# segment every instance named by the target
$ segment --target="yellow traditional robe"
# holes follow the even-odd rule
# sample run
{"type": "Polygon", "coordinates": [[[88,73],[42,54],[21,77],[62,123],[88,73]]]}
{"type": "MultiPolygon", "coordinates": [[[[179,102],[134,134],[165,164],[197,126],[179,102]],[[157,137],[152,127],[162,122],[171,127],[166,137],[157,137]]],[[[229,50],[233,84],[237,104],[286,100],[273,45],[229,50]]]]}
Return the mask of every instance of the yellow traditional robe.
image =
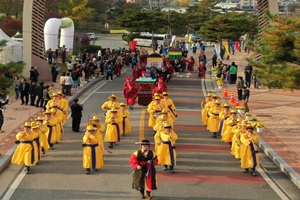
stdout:
{"type": "Polygon", "coordinates": [[[157,142],[160,140],[161,142],[157,149],[158,160],[158,164],[173,166],[177,165],[176,164],[176,160],[177,156],[176,151],[172,146],[175,146],[175,144],[178,138],[177,134],[172,130],[171,130],[170,134],[166,134],[166,132],[164,131],[162,131],[155,135],[155,142],[159,143],[157,142]]]}
{"type": "Polygon", "coordinates": [[[254,161],[256,161],[256,168],[259,168],[259,157],[257,153],[252,153],[250,143],[251,143],[249,139],[251,137],[254,143],[254,148],[257,148],[257,144],[259,143],[259,137],[258,135],[254,133],[249,137],[248,133],[246,133],[241,135],[241,142],[242,144],[240,148],[241,164],[241,168],[247,169],[248,168],[253,168],[254,164],[254,161]],[[254,158],[256,159],[253,159],[254,158]]]}
{"type": "Polygon", "coordinates": [[[89,132],[87,130],[83,138],[83,144],[87,144],[86,145],[83,150],[83,168],[87,169],[88,168],[97,169],[101,168],[104,164],[103,155],[103,149],[100,145],[99,147],[99,143],[101,143],[101,136],[96,132],[92,134],[89,132]],[[94,167],[93,165],[94,162],[94,167]]]}
{"type": "Polygon", "coordinates": [[[37,151],[34,149],[37,149],[36,143],[32,141],[37,137],[37,134],[31,131],[29,132],[31,133],[27,134],[23,131],[20,132],[18,132],[16,136],[17,141],[21,141],[20,142],[17,148],[12,157],[11,163],[20,165],[24,163],[27,166],[35,166],[37,162],[38,158],[37,157],[37,151]]]}

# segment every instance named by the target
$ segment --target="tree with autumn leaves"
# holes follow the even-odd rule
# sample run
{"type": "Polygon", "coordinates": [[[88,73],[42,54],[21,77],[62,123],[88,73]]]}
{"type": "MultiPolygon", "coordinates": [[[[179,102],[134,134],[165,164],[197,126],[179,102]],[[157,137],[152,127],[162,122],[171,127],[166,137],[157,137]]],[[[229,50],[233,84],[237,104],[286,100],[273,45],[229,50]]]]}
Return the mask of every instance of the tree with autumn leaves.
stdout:
{"type": "Polygon", "coordinates": [[[300,18],[293,16],[279,16],[272,16],[268,13],[268,17],[270,20],[268,27],[259,34],[256,41],[252,43],[252,48],[256,54],[260,54],[261,58],[257,61],[253,58],[249,60],[250,64],[255,67],[258,71],[258,75],[262,83],[270,88],[280,88],[293,90],[294,89],[300,89],[300,18]]]}

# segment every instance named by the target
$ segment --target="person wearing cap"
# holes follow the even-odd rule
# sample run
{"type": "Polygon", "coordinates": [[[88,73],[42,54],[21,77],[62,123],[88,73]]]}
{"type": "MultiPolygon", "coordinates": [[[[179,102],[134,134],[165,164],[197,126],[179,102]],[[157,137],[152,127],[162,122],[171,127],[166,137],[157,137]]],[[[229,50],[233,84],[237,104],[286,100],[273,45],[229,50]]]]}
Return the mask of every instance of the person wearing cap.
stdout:
{"type": "Polygon", "coordinates": [[[122,124],[121,135],[126,136],[124,135],[131,132],[131,125],[129,117],[130,113],[126,108],[126,104],[123,102],[121,102],[120,104],[121,108],[120,106],[120,112],[122,116],[122,124]]]}
{"type": "Polygon", "coordinates": [[[225,121],[226,127],[226,128],[223,134],[222,133],[222,137],[221,141],[224,142],[229,143],[230,148],[231,147],[233,135],[234,135],[233,131],[234,131],[236,124],[237,126],[238,121],[242,120],[239,118],[237,118],[237,114],[236,110],[231,110],[231,116],[225,121]]]}
{"type": "Polygon", "coordinates": [[[102,106],[101,105],[102,110],[106,112],[112,108],[113,107],[117,107],[115,106],[119,107],[120,106],[118,100],[118,96],[117,96],[114,94],[112,94],[112,95],[108,97],[109,101],[104,102],[102,106]]]}
{"type": "Polygon", "coordinates": [[[57,92],[58,97],[56,98],[58,98],[57,102],[58,108],[59,109],[63,112],[64,117],[63,118],[63,122],[66,122],[68,118],[68,111],[69,105],[68,101],[64,98],[65,96],[62,92],[58,91],[60,92],[57,92]]]}
{"type": "Polygon", "coordinates": [[[132,111],[133,109],[134,104],[135,106],[137,95],[138,97],[138,90],[134,82],[130,82],[128,83],[126,88],[124,88],[123,93],[123,95],[126,100],[127,105],[129,106],[132,111]]]}
{"type": "Polygon", "coordinates": [[[159,96],[155,96],[153,101],[148,105],[147,112],[151,115],[149,116],[148,125],[149,127],[153,127],[155,125],[155,121],[157,117],[158,117],[162,110],[162,109],[166,107],[165,104],[161,103],[161,97],[159,96]]]}
{"type": "Polygon", "coordinates": [[[125,82],[124,82],[123,87],[124,91],[129,85],[131,81],[132,83],[131,78],[130,76],[126,76],[125,78],[125,82]]]}
{"type": "Polygon", "coordinates": [[[218,135],[220,121],[219,114],[221,111],[221,102],[220,100],[216,100],[214,103],[214,105],[209,111],[209,116],[210,116],[208,121],[209,125],[209,131],[213,134],[212,136],[213,138],[217,138],[217,133],[218,135]]]}
{"type": "Polygon", "coordinates": [[[58,96],[57,92],[52,92],[51,96],[50,97],[51,99],[47,102],[46,107],[46,109],[51,109],[52,106],[57,104],[58,100],[58,96]]]}
{"type": "Polygon", "coordinates": [[[176,110],[176,108],[172,99],[169,98],[169,96],[168,92],[163,92],[163,99],[161,101],[162,103],[166,105],[166,106],[170,112],[169,112],[171,119],[172,117],[173,122],[175,121],[178,116],[176,110]]]}
{"type": "Polygon", "coordinates": [[[165,82],[159,81],[157,84],[157,86],[155,86],[152,92],[152,96],[155,94],[153,93],[157,93],[161,95],[164,93],[162,92],[167,92],[166,88],[164,86],[163,88],[163,83],[165,82]]]}
{"type": "Polygon", "coordinates": [[[24,163],[27,173],[28,174],[30,170],[30,167],[35,166],[37,161],[36,158],[34,145],[33,141],[36,136],[31,130],[31,123],[29,122],[25,122],[24,126],[23,131],[18,132],[16,136],[16,143],[20,143],[19,144],[12,157],[11,162],[11,163],[20,165],[24,163]]]}
{"type": "Polygon", "coordinates": [[[96,129],[97,127],[97,131],[102,134],[105,130],[106,128],[102,123],[101,125],[100,120],[99,116],[95,115],[90,119],[90,124],[94,126],[96,129]]]}
{"type": "Polygon", "coordinates": [[[241,135],[241,139],[240,139],[242,144],[240,148],[241,164],[241,168],[245,169],[244,170],[244,173],[248,173],[250,168],[250,172],[252,176],[257,176],[256,172],[256,168],[259,168],[259,164],[258,149],[257,151],[259,140],[259,136],[255,133],[253,132],[254,128],[253,126],[249,125],[246,128],[246,133],[241,135]]]}
{"type": "Polygon", "coordinates": [[[224,127],[224,123],[226,119],[230,116],[230,109],[229,104],[225,103],[227,104],[224,104],[222,109],[220,113],[219,114],[220,123],[219,124],[219,128],[217,136],[221,136],[223,132],[224,127]]]}
{"type": "Polygon", "coordinates": [[[47,109],[45,112],[45,117],[44,124],[47,125],[48,128],[46,133],[48,142],[49,145],[51,150],[55,149],[54,148],[53,146],[57,141],[56,135],[57,137],[56,129],[57,119],[53,117],[51,109],[47,109]]]}
{"type": "Polygon", "coordinates": [[[234,155],[235,158],[240,160],[240,147],[242,144],[240,139],[242,134],[245,134],[246,132],[247,121],[246,120],[242,120],[237,124],[237,128],[233,131],[234,133],[234,137],[233,135],[232,141],[231,154],[234,155]]]}
{"type": "Polygon", "coordinates": [[[205,105],[205,112],[207,113],[205,119],[204,123],[207,127],[207,130],[209,130],[209,126],[210,124],[208,123],[210,115],[209,116],[209,111],[213,106],[214,108],[215,102],[218,98],[219,97],[215,94],[211,96],[211,101],[208,101],[205,105]]]}
{"type": "Polygon", "coordinates": [[[43,123],[44,121],[43,117],[39,116],[38,116],[37,120],[36,125],[40,127],[39,128],[41,132],[40,139],[40,143],[42,154],[46,154],[44,153],[49,150],[50,146],[47,140],[47,136],[46,133],[48,129],[47,125],[43,123]]]}
{"type": "Polygon", "coordinates": [[[77,98],[75,99],[74,99],[73,103],[70,107],[71,109],[72,125],[72,131],[75,132],[79,132],[80,128],[80,125],[82,116],[83,106],[77,102],[79,102],[79,99],[77,98]]]}
{"type": "Polygon", "coordinates": [[[158,156],[156,156],[155,152],[151,150],[150,149],[150,144],[149,140],[143,140],[140,142],[140,146],[141,144],[140,150],[134,152],[131,156],[129,160],[129,163],[132,167],[134,169],[133,176],[132,188],[140,191],[141,197],[143,200],[146,196],[147,200],[152,198],[151,193],[152,191],[157,189],[156,171],[155,167],[158,163],[158,156]],[[146,194],[145,196],[145,192],[146,190],[146,194]]]}
{"type": "Polygon", "coordinates": [[[105,124],[106,122],[107,127],[104,139],[104,141],[109,143],[109,148],[113,148],[114,143],[119,142],[120,140],[121,129],[120,128],[120,124],[122,121],[122,117],[121,119],[119,114],[118,116],[118,111],[117,109],[113,107],[106,115],[105,124]]]}
{"type": "Polygon", "coordinates": [[[104,165],[103,156],[103,150],[99,145],[100,142],[101,144],[101,139],[100,135],[96,133],[94,126],[90,125],[88,125],[82,141],[83,151],[83,167],[86,171],[85,174],[90,174],[90,170],[91,168],[96,171],[96,170],[100,168],[104,165]]]}
{"type": "Polygon", "coordinates": [[[40,137],[42,133],[40,129],[40,128],[35,121],[32,121],[31,124],[31,131],[34,133],[35,137],[33,141],[35,150],[35,155],[36,163],[38,163],[38,162],[41,158],[42,150],[40,141],[40,137]]]}
{"type": "MultiPolygon", "coordinates": [[[[158,118],[156,118],[155,124],[153,128],[154,132],[153,137],[154,135],[154,139],[155,141],[155,137],[160,138],[160,135],[159,135],[164,129],[164,123],[167,122],[173,125],[173,121],[169,114],[169,112],[167,108],[164,108],[158,118]],[[157,133],[157,137],[156,135],[157,133]]],[[[156,152],[158,148],[158,144],[156,142],[155,146],[155,150],[156,152]]]]}
{"type": "Polygon", "coordinates": [[[164,127],[163,131],[158,132],[160,133],[155,134],[154,139],[155,143],[158,145],[157,154],[160,155],[158,159],[158,164],[160,164],[164,165],[164,170],[167,170],[169,165],[170,169],[170,173],[174,173],[174,167],[176,164],[176,155],[175,144],[178,138],[177,134],[172,130],[172,124],[168,122],[164,122],[164,127]]]}
{"type": "Polygon", "coordinates": [[[205,100],[201,102],[201,106],[202,110],[201,113],[202,119],[201,119],[203,124],[206,126],[207,125],[208,109],[206,109],[206,104],[208,107],[208,103],[209,105],[211,101],[212,103],[212,94],[208,93],[205,97],[206,98],[205,100]]]}
{"type": "Polygon", "coordinates": [[[57,143],[61,140],[61,136],[63,133],[63,113],[58,109],[57,105],[53,105],[53,107],[51,107],[52,117],[56,119],[56,123],[55,127],[56,131],[55,130],[56,136],[56,143],[59,144],[57,143]]]}

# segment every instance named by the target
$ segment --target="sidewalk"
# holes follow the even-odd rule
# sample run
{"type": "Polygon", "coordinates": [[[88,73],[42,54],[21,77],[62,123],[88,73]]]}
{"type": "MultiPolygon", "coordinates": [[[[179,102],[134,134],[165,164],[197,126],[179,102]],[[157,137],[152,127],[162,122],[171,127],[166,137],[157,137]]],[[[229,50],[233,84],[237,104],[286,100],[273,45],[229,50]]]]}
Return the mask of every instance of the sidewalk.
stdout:
{"type": "MultiPolygon", "coordinates": [[[[0,134],[0,172],[5,168],[6,164],[10,162],[11,157],[17,146],[14,142],[15,142],[16,138],[15,139],[16,133],[23,129],[23,126],[26,121],[30,121],[36,118],[43,113],[43,108],[36,108],[35,106],[25,105],[21,105],[20,99],[16,100],[12,96],[7,107],[9,107],[5,110],[4,117],[4,124],[2,128],[5,132],[0,134]]],[[[70,103],[75,99],[100,80],[104,79],[104,76],[99,76],[101,77],[95,79],[90,82],[88,82],[82,86],[77,90],[72,90],[72,96],[67,96],[65,97],[68,101],[70,103]]],[[[61,85],[57,82],[50,82],[44,84],[50,84],[50,83],[54,84],[54,91],[61,91],[61,85]]],[[[58,79],[59,81],[59,76],[58,79]]]]}
{"type": "MultiPolygon", "coordinates": [[[[283,172],[287,174],[296,185],[300,188],[300,138],[299,131],[300,127],[299,123],[300,103],[300,90],[292,91],[286,91],[279,89],[269,90],[268,88],[262,87],[258,89],[254,89],[253,83],[250,88],[250,94],[249,103],[248,103],[251,115],[256,118],[261,122],[265,124],[264,132],[259,133],[260,139],[260,147],[276,164],[283,172]]],[[[224,63],[231,64],[231,62],[235,62],[238,67],[238,76],[244,77],[244,68],[247,64],[246,58],[251,55],[244,52],[236,52],[235,55],[231,55],[229,60],[225,60],[224,63]]],[[[218,88],[214,80],[216,90],[219,91],[221,97],[224,89],[226,89],[229,97],[233,93],[236,100],[237,96],[236,84],[224,84],[224,88],[220,90],[218,88]]],[[[229,98],[225,99],[229,104],[229,98]]],[[[233,107],[236,105],[232,104],[230,105],[233,107]]],[[[211,77],[214,77],[213,73],[211,77]]]]}
{"type": "MultiPolygon", "coordinates": [[[[300,113],[300,91],[294,91],[294,92],[279,90],[270,90],[266,88],[253,89],[253,84],[250,89],[251,94],[250,96],[249,103],[250,113],[260,121],[265,124],[265,130],[263,133],[259,133],[261,141],[260,144],[261,149],[279,166],[281,170],[287,174],[296,185],[300,188],[300,162],[299,158],[300,152],[300,135],[298,134],[300,127],[298,124],[298,113],[300,113]]],[[[6,164],[10,162],[10,159],[16,147],[15,143],[15,134],[22,129],[24,122],[36,117],[41,113],[42,109],[31,106],[20,105],[20,100],[15,101],[12,97],[5,113],[5,119],[3,129],[5,132],[0,134],[0,152],[3,156],[0,156],[0,172],[5,168],[6,164]]],[[[244,60],[250,55],[243,52],[236,52],[236,55],[231,55],[230,60],[223,61],[229,64],[234,61],[238,66],[238,76],[244,76],[244,68],[247,63],[248,62],[244,60]]],[[[104,78],[103,76],[86,84],[78,90],[72,90],[72,96],[67,96],[68,101],[71,102],[95,83],[104,78]]],[[[229,96],[233,93],[236,100],[237,97],[236,86],[228,84],[223,87],[227,89],[229,96]]],[[[221,97],[223,90],[220,91],[217,86],[215,81],[213,81],[215,89],[221,97]]],[[[61,86],[57,83],[55,83],[56,91],[60,91],[61,86]]],[[[207,75],[207,79],[211,78],[215,79],[213,73],[212,76],[207,75]]],[[[224,99],[229,102],[229,98],[224,99]]],[[[207,59],[211,59],[210,55],[207,59]]],[[[235,106],[231,104],[233,108],[235,106]]]]}

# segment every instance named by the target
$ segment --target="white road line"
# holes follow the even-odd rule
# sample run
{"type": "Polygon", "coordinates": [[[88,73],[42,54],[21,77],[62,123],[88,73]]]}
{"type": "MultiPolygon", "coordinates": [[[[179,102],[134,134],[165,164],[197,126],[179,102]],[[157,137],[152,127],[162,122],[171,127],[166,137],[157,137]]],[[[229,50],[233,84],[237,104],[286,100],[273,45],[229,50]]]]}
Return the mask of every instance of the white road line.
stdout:
{"type": "MultiPolygon", "coordinates": [[[[108,92],[102,91],[104,92],[94,92],[95,94],[99,94],[97,93],[102,94],[108,94],[106,93],[110,94],[113,92],[108,92]]],[[[123,91],[114,91],[113,93],[123,93],[123,91]]]]}
{"type": "Polygon", "coordinates": [[[26,169],[24,166],[24,169],[22,171],[13,183],[9,189],[6,193],[4,197],[3,196],[3,200],[9,200],[15,191],[22,180],[25,176],[26,174],[26,169]]]}
{"type": "MultiPolygon", "coordinates": [[[[18,175],[16,179],[6,193],[3,199],[4,200],[10,200],[11,197],[17,188],[21,181],[22,181],[26,174],[25,167],[24,168],[20,174],[18,175]]],[[[96,91],[102,87],[109,82],[105,82],[100,85],[92,92],[84,98],[81,102],[81,103],[85,103],[90,97],[92,95],[96,92],[94,92],[95,90],[96,91]]],[[[69,117],[71,116],[71,112],[68,116],[69,117]]],[[[121,72],[123,72],[127,71],[125,70],[123,71],[121,72]]]]}
{"type": "Polygon", "coordinates": [[[284,193],[282,191],[269,177],[262,169],[257,169],[257,170],[264,179],[268,184],[277,194],[282,200],[289,200],[290,198],[284,193]]]}

